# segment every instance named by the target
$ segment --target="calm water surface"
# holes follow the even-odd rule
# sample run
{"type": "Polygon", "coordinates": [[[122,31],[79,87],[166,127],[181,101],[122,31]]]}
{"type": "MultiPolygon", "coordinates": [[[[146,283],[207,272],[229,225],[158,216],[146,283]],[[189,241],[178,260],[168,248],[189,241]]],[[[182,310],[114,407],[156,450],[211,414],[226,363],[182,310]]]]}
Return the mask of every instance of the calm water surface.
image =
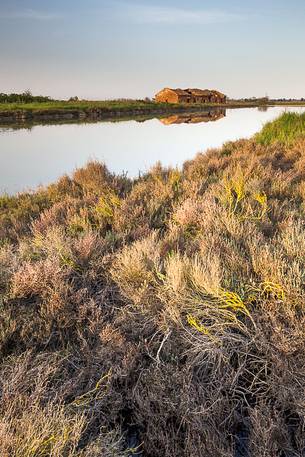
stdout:
{"type": "Polygon", "coordinates": [[[17,130],[6,128],[0,128],[0,192],[12,193],[51,183],[64,174],[70,174],[78,167],[82,166],[91,159],[103,161],[111,171],[118,173],[126,172],[132,178],[146,171],[159,160],[165,166],[180,166],[187,160],[192,158],[199,152],[203,152],[212,147],[218,147],[228,140],[249,137],[261,129],[264,123],[275,118],[284,111],[292,111],[303,112],[305,108],[290,108],[275,107],[263,112],[255,108],[227,110],[224,118],[221,114],[218,119],[208,122],[208,118],[192,117],[172,117],[162,120],[154,119],[143,122],[132,121],[116,122],[101,122],[93,124],[76,124],[36,126],[29,129],[24,128],[17,130]]]}

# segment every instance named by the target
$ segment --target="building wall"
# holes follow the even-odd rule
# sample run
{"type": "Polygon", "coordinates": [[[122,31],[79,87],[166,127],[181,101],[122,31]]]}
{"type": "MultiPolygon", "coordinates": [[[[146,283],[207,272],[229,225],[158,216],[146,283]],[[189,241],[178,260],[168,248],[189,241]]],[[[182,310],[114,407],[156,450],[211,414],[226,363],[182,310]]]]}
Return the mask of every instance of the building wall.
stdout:
{"type": "Polygon", "coordinates": [[[212,97],[208,96],[202,96],[204,97],[200,97],[200,102],[202,103],[206,103],[210,102],[210,98],[212,97]]]}
{"type": "Polygon", "coordinates": [[[168,103],[178,103],[179,101],[178,95],[172,91],[167,90],[163,90],[155,96],[156,101],[168,103]]]}
{"type": "Polygon", "coordinates": [[[211,97],[207,95],[203,96],[193,96],[192,99],[192,103],[201,103],[199,104],[209,103],[211,101],[211,97]]]}
{"type": "Polygon", "coordinates": [[[192,97],[188,96],[180,96],[182,95],[178,96],[178,102],[181,103],[192,103],[193,101],[192,102],[192,97]]]}

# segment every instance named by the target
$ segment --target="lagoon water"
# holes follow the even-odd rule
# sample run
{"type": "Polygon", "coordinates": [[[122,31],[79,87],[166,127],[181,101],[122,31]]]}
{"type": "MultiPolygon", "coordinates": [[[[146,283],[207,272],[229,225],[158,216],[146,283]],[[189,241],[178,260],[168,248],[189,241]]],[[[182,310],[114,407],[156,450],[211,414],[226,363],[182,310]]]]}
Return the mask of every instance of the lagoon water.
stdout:
{"type": "Polygon", "coordinates": [[[51,125],[39,125],[29,128],[14,129],[0,126],[0,193],[6,192],[10,194],[48,184],[56,180],[65,173],[70,174],[78,167],[85,165],[91,158],[104,162],[109,170],[117,173],[126,172],[129,177],[135,177],[145,172],[159,160],[164,166],[181,166],[187,160],[192,158],[199,152],[204,152],[209,148],[221,146],[226,141],[250,137],[262,128],[264,123],[275,118],[285,111],[305,112],[305,108],[291,107],[273,107],[263,111],[256,108],[227,109],[225,114],[220,112],[218,116],[187,115],[181,116],[170,116],[164,119],[153,119],[141,122],[135,120],[115,122],[84,123],[51,125]]]}

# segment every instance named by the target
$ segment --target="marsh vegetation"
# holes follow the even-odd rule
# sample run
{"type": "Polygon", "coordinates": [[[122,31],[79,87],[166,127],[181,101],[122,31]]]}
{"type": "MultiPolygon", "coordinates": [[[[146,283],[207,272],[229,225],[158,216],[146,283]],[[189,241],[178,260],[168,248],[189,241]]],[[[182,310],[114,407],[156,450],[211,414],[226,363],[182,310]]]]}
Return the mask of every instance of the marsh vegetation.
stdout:
{"type": "Polygon", "coordinates": [[[132,180],[123,175],[114,175],[101,163],[93,162],[49,186],[33,192],[0,197],[0,354],[0,454],[4,457],[123,457],[137,452],[146,457],[231,457],[238,454],[259,457],[303,455],[305,447],[305,407],[304,384],[305,362],[304,332],[305,202],[305,146],[304,115],[285,116],[264,128],[256,138],[226,143],[222,148],[198,155],[180,170],[155,166],[149,173],[132,180]]]}

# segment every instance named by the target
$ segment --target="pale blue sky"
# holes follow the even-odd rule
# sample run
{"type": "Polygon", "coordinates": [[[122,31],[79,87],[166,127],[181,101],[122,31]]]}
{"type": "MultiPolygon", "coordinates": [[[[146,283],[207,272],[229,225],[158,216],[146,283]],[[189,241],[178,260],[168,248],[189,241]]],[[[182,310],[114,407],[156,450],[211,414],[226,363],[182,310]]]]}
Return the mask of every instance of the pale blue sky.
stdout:
{"type": "Polygon", "coordinates": [[[75,95],[86,98],[150,97],[163,86],[217,88],[232,97],[268,95],[274,97],[305,97],[305,0],[188,0],[120,0],[116,1],[98,0],[0,0],[0,92],[18,92],[30,88],[34,94],[40,93],[63,98],[75,95]]]}

